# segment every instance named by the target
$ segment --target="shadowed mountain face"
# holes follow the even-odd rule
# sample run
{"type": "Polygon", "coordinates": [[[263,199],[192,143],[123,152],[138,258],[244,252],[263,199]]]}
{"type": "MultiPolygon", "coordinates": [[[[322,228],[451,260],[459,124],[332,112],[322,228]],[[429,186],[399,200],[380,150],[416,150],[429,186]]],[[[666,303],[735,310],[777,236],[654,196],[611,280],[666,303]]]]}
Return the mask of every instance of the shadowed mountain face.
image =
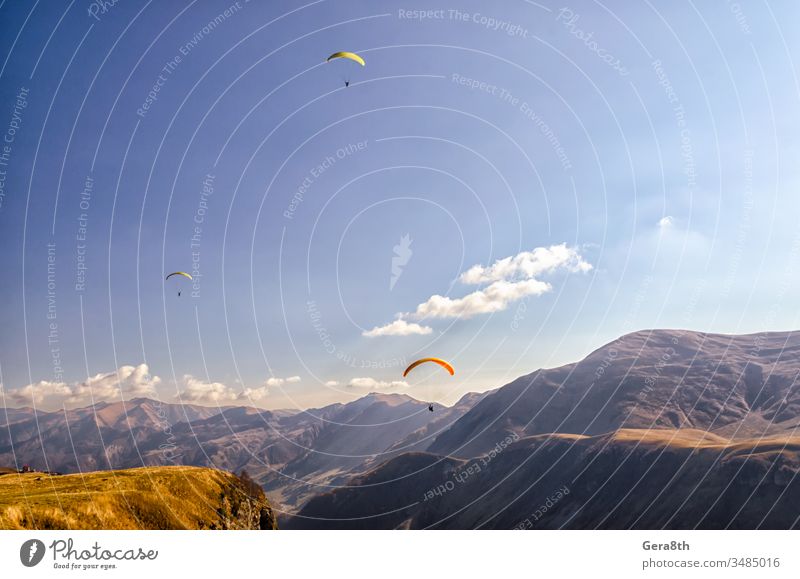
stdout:
{"type": "Polygon", "coordinates": [[[794,380],[800,370],[800,333],[774,333],[734,336],[679,331],[657,330],[629,334],[597,350],[578,363],[548,370],[541,370],[520,378],[486,397],[428,448],[433,453],[470,457],[486,452],[499,440],[512,433],[522,436],[551,433],[600,434],[623,428],[690,428],[714,432],[730,438],[742,438],[790,431],[797,426],[800,415],[800,389],[794,380]]]}
{"type": "Polygon", "coordinates": [[[660,529],[797,528],[800,515],[800,437],[775,441],[745,441],[730,446],[724,439],[698,431],[660,431],[624,430],[612,435],[581,437],[566,435],[538,436],[520,439],[501,451],[473,459],[457,459],[428,454],[404,454],[353,480],[349,487],[315,497],[283,526],[287,528],[342,529],[383,528],[499,529],[620,528],[660,529]]]}
{"type": "Polygon", "coordinates": [[[372,394],[354,402],[324,409],[328,422],[314,418],[318,411],[309,411],[307,416],[296,415],[292,423],[302,427],[304,449],[299,448],[295,458],[286,462],[277,472],[254,469],[267,489],[279,493],[276,498],[284,505],[297,506],[311,495],[345,484],[353,474],[362,472],[400,453],[425,448],[443,431],[462,415],[480,395],[467,395],[458,403],[450,408],[435,405],[433,414],[428,409],[428,404],[403,395],[372,394]]]}

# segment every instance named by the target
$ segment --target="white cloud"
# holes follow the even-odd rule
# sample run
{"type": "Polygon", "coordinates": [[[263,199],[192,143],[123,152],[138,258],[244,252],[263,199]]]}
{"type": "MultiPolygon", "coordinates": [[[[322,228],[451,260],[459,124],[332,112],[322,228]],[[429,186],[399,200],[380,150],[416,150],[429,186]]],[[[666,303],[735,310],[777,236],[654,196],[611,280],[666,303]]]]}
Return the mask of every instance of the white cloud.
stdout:
{"type": "Polygon", "coordinates": [[[452,298],[434,294],[426,301],[418,305],[415,311],[397,314],[397,320],[362,333],[368,337],[394,335],[429,334],[433,329],[407,320],[470,318],[476,315],[504,311],[511,304],[525,297],[542,295],[552,289],[551,284],[536,278],[541,275],[561,270],[574,273],[586,273],[592,269],[592,265],[585,261],[577,249],[563,244],[537,248],[495,261],[491,266],[474,265],[458,278],[462,283],[472,285],[489,284],[483,288],[459,298],[452,298]]]}
{"type": "Polygon", "coordinates": [[[351,379],[348,383],[348,386],[352,388],[367,389],[374,391],[381,390],[392,389],[392,390],[409,387],[408,383],[404,381],[383,381],[368,377],[360,377],[351,379]]]}
{"type": "Polygon", "coordinates": [[[239,401],[257,401],[267,397],[269,392],[267,386],[262,386],[258,388],[246,388],[242,391],[236,395],[236,397],[232,400],[239,401]]]}
{"type": "Polygon", "coordinates": [[[432,332],[432,328],[415,323],[410,323],[402,319],[398,319],[383,326],[376,326],[371,330],[362,332],[362,335],[368,337],[391,336],[427,335],[432,332]]]}
{"type": "Polygon", "coordinates": [[[340,383],[338,381],[334,380],[329,380],[324,383],[324,386],[329,387],[334,387],[339,386],[340,383]]]}
{"type": "Polygon", "coordinates": [[[272,377],[267,379],[264,383],[265,386],[270,387],[274,387],[281,386],[285,384],[290,384],[299,383],[301,380],[300,376],[293,376],[286,378],[282,378],[272,377]]]}
{"type": "Polygon", "coordinates": [[[127,398],[153,396],[155,392],[155,386],[162,381],[158,376],[151,376],[147,364],[141,364],[137,366],[122,366],[116,371],[92,376],[82,382],[69,383],[44,380],[7,392],[13,401],[20,404],[45,404],[56,407],[65,404],[74,404],[83,402],[117,400],[123,396],[127,398]]]}
{"type": "Polygon", "coordinates": [[[238,391],[220,382],[207,382],[187,374],[183,378],[184,387],[178,394],[178,398],[184,402],[191,402],[203,404],[220,404],[247,401],[258,401],[268,396],[268,389],[266,385],[256,388],[247,388],[238,391]]]}
{"type": "Polygon", "coordinates": [[[145,363],[135,367],[131,366],[122,366],[117,371],[106,374],[98,374],[90,378],[86,382],[78,384],[76,395],[85,398],[94,393],[94,397],[108,398],[117,397],[120,390],[128,397],[136,397],[151,396],[155,394],[155,386],[161,382],[159,376],[150,376],[148,367],[145,363]]]}
{"type": "Polygon", "coordinates": [[[72,397],[72,389],[69,384],[62,382],[45,381],[43,380],[33,384],[29,384],[23,387],[8,391],[8,395],[15,403],[20,404],[29,405],[33,403],[37,405],[41,405],[47,400],[55,403],[57,399],[62,401],[67,400],[72,397]]]}
{"type": "Polygon", "coordinates": [[[674,226],[674,218],[671,216],[666,216],[661,218],[658,222],[658,227],[662,229],[670,228],[674,226]]]}
{"type": "Polygon", "coordinates": [[[414,319],[433,318],[445,319],[450,318],[457,318],[467,319],[479,314],[491,313],[505,310],[513,302],[530,295],[540,295],[551,290],[550,284],[534,279],[516,282],[496,281],[483,290],[479,290],[460,298],[454,299],[438,295],[434,295],[425,302],[419,305],[414,313],[410,314],[414,319]]]}
{"type": "Polygon", "coordinates": [[[550,273],[558,269],[562,269],[572,272],[587,272],[592,269],[591,265],[583,259],[576,248],[569,247],[563,243],[547,247],[542,247],[498,260],[490,267],[475,265],[460,276],[462,283],[473,285],[498,281],[530,280],[541,274],[550,273]]]}

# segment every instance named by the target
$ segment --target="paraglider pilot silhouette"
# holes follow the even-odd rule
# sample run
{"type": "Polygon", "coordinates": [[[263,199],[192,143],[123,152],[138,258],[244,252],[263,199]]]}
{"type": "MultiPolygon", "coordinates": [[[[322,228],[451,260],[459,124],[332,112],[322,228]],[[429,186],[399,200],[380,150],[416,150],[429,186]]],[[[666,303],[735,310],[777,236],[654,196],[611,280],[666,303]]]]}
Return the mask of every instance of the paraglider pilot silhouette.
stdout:
{"type": "MultiPolygon", "coordinates": [[[[189,280],[193,280],[192,276],[189,274],[185,272],[179,271],[171,273],[170,274],[166,276],[165,281],[170,279],[171,277],[176,276],[182,276],[188,278],[189,280]]],[[[177,296],[180,297],[181,295],[181,291],[179,288],[177,296]]]]}
{"type": "MultiPolygon", "coordinates": [[[[402,377],[406,377],[409,373],[411,371],[418,366],[424,363],[431,362],[439,365],[445,369],[451,376],[454,375],[454,370],[451,364],[442,359],[429,357],[430,358],[424,358],[417,360],[409,365],[405,370],[402,377]]],[[[434,411],[433,403],[429,403],[428,408],[430,412],[434,411]]]]}

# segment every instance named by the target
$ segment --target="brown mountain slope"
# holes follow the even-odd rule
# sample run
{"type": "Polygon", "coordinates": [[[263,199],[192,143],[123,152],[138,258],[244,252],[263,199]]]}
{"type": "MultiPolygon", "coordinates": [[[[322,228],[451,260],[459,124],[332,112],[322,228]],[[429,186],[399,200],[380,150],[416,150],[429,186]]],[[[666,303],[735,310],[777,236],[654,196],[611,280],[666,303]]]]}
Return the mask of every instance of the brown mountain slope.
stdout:
{"type": "Polygon", "coordinates": [[[348,487],[318,496],[309,501],[296,517],[286,522],[285,528],[438,528],[461,529],[484,528],[573,528],[654,529],[727,528],[796,528],[800,511],[800,437],[737,441],[729,445],[725,439],[696,430],[661,431],[626,430],[613,434],[592,437],[573,435],[536,436],[524,438],[493,454],[469,460],[449,458],[428,454],[402,455],[352,481],[348,487]]]}
{"type": "Polygon", "coordinates": [[[0,476],[0,529],[275,529],[277,524],[272,509],[260,487],[227,472],[197,467],[155,467],[87,473],[80,475],[49,476],[41,473],[7,474],[0,476]]]}
{"type": "Polygon", "coordinates": [[[553,369],[541,370],[520,378],[485,397],[427,448],[432,453],[470,457],[486,452],[498,441],[512,433],[522,436],[551,433],[599,434],[623,428],[691,428],[723,434],[727,437],[744,438],[791,431],[800,423],[800,389],[794,380],[800,370],[800,332],[781,332],[736,336],[672,330],[647,330],[626,335],[604,346],[577,363],[553,369]]]}
{"type": "MultiPolygon", "coordinates": [[[[0,407],[0,426],[5,426],[30,419],[36,416],[37,412],[33,408],[29,407],[12,408],[6,407],[0,407]]],[[[39,416],[43,416],[50,414],[47,412],[38,411],[39,416]]]]}

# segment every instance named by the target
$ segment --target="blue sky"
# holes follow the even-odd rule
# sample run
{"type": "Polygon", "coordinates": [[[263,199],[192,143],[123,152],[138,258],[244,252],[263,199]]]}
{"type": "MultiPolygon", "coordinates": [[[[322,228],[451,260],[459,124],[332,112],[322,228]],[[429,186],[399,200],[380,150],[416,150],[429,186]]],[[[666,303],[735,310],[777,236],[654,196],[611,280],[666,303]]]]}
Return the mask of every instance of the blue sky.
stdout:
{"type": "Polygon", "coordinates": [[[556,4],[510,1],[498,6],[466,1],[422,7],[392,1],[244,2],[118,2],[104,11],[90,1],[0,4],[0,126],[7,152],[0,199],[1,365],[5,404],[55,408],[141,394],[213,404],[252,404],[272,408],[318,406],[379,390],[450,403],[467,391],[492,389],[534,369],[572,362],[627,331],[656,327],[732,333],[795,329],[800,242],[797,213],[798,41],[790,28],[799,12],[794,2],[643,5],[621,2],[556,4]],[[458,371],[453,379],[434,368],[422,368],[403,381],[403,365],[425,354],[450,359],[458,371]],[[411,335],[363,335],[393,322],[398,314],[411,335]],[[368,66],[324,59],[338,49],[361,53],[368,66]],[[175,269],[194,272],[196,281],[163,277],[175,269]],[[487,274],[476,284],[463,276],[475,265],[487,274]],[[516,257],[518,267],[489,269],[498,260],[516,257]]]}

